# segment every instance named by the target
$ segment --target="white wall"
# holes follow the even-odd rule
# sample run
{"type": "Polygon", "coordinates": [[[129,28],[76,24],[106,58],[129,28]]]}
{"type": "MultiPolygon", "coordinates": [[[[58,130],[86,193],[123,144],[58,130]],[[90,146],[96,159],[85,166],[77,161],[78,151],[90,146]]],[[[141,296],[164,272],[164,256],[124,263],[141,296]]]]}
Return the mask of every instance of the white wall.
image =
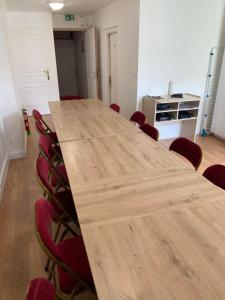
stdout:
{"type": "Polygon", "coordinates": [[[203,96],[204,94],[209,58],[210,49],[214,46],[219,46],[220,33],[224,10],[224,3],[220,0],[156,0],[140,0],[140,24],[139,47],[138,95],[138,107],[141,108],[143,95],[162,95],[167,94],[169,81],[174,80],[174,92],[188,92],[203,96]]]}
{"type": "Polygon", "coordinates": [[[3,0],[0,0],[0,67],[0,134],[0,200],[1,198],[9,159],[22,157],[25,155],[24,142],[24,133],[22,121],[17,106],[12,75],[12,71],[10,59],[9,55],[8,38],[8,32],[6,22],[6,15],[5,4],[3,0]]]}
{"type": "Polygon", "coordinates": [[[93,22],[99,31],[100,53],[101,59],[100,63],[101,79],[102,77],[101,86],[101,97],[106,104],[109,104],[109,100],[107,88],[108,84],[108,72],[107,70],[108,66],[107,53],[106,30],[116,25],[118,29],[118,96],[121,108],[121,113],[128,118],[136,110],[137,88],[138,53],[139,20],[139,0],[116,0],[109,5],[98,12],[94,17],[93,22]]]}

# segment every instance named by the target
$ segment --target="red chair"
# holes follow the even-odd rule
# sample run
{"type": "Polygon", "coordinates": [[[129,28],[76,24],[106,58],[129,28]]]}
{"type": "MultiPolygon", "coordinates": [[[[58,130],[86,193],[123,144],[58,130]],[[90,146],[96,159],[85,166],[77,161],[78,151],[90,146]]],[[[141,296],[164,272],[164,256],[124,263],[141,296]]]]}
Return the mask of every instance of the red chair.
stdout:
{"type": "Polygon", "coordinates": [[[44,120],[45,119],[43,119],[41,114],[38,110],[34,109],[32,112],[33,118],[34,116],[35,121],[38,121],[43,124],[41,125],[43,126],[45,131],[51,133],[52,133],[52,131],[50,127],[48,125],[44,120]]]}
{"type": "Polygon", "coordinates": [[[74,221],[79,228],[79,224],[74,204],[72,195],[70,190],[60,179],[56,173],[54,173],[54,170],[48,162],[44,157],[39,157],[36,161],[36,167],[37,177],[40,184],[44,192],[47,196],[48,200],[52,202],[55,208],[59,214],[66,217],[70,221],[74,221]],[[56,189],[52,184],[52,176],[55,176],[58,181],[56,189]]]}
{"type": "Polygon", "coordinates": [[[53,279],[56,287],[57,285],[55,274],[57,271],[57,276],[59,284],[59,290],[65,295],[70,295],[69,299],[73,299],[77,295],[87,290],[95,294],[95,290],[92,276],[83,240],[82,238],[77,236],[72,238],[63,240],[57,243],[54,240],[52,236],[52,223],[57,216],[52,204],[43,199],[41,199],[36,201],[35,206],[35,232],[40,245],[49,258],[52,260],[53,264],[52,264],[49,276],[49,280],[53,279]]]}
{"type": "Polygon", "coordinates": [[[49,132],[45,130],[41,122],[39,121],[35,121],[35,126],[37,131],[39,135],[44,135],[48,136],[55,145],[58,145],[58,140],[56,132],[49,132]]]}
{"type": "Polygon", "coordinates": [[[223,165],[216,164],[216,165],[211,166],[204,171],[203,176],[213,183],[214,184],[219,187],[225,190],[225,166],[223,165]]]}
{"type": "Polygon", "coordinates": [[[56,288],[52,285],[54,284],[50,283],[47,279],[39,278],[32,280],[28,288],[26,300],[55,300],[56,298],[56,288]]]}
{"type": "Polygon", "coordinates": [[[140,128],[142,131],[153,139],[157,141],[158,141],[159,137],[159,131],[154,127],[149,124],[144,124],[140,126],[140,128]]]}
{"type": "Polygon", "coordinates": [[[140,126],[144,124],[146,119],[145,115],[141,112],[139,111],[137,111],[131,116],[130,121],[134,122],[140,125],[140,126]]]}
{"type": "Polygon", "coordinates": [[[201,163],[203,155],[200,146],[184,137],[179,137],[181,138],[177,138],[171,145],[169,149],[171,151],[172,151],[176,152],[184,157],[192,163],[192,164],[195,168],[197,170],[201,163]]]}
{"type": "Polygon", "coordinates": [[[61,96],[60,99],[61,101],[72,100],[78,100],[85,99],[83,97],[79,96],[67,95],[69,96],[61,96]]]}
{"type": "Polygon", "coordinates": [[[65,166],[64,164],[58,165],[61,163],[63,163],[63,159],[61,153],[60,147],[58,146],[54,146],[54,144],[52,144],[51,140],[48,136],[42,135],[41,135],[39,139],[39,142],[40,156],[44,156],[48,161],[51,165],[51,166],[57,174],[57,178],[54,176],[52,176],[52,186],[57,186],[58,178],[59,176],[61,180],[65,185],[69,186],[69,182],[65,166]]]}
{"type": "Polygon", "coordinates": [[[120,111],[120,106],[114,103],[112,104],[111,104],[110,108],[114,110],[115,112],[119,113],[120,111]]]}

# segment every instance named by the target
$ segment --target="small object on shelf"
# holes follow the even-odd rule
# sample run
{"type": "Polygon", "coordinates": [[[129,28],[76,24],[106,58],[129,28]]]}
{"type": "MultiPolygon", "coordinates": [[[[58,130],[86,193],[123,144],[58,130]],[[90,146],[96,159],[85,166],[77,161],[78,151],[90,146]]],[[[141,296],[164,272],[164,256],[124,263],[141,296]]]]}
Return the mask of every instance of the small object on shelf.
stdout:
{"type": "Polygon", "coordinates": [[[168,91],[168,97],[172,97],[171,96],[173,92],[173,81],[171,81],[169,82],[168,91]]]}
{"type": "Polygon", "coordinates": [[[166,121],[170,120],[174,118],[171,114],[167,113],[160,113],[156,115],[156,120],[159,122],[166,121]]]}
{"type": "Polygon", "coordinates": [[[152,96],[148,95],[145,97],[152,98],[153,98],[157,100],[164,99],[160,96],[152,96]]]}
{"type": "Polygon", "coordinates": [[[183,93],[179,93],[171,95],[171,98],[184,98],[184,97],[183,93]]]}
{"type": "Polygon", "coordinates": [[[157,110],[166,110],[170,109],[170,108],[169,104],[158,104],[157,106],[157,110]]]}
{"type": "Polygon", "coordinates": [[[179,119],[186,119],[194,117],[193,116],[193,115],[186,111],[183,111],[179,112],[179,119]]]}

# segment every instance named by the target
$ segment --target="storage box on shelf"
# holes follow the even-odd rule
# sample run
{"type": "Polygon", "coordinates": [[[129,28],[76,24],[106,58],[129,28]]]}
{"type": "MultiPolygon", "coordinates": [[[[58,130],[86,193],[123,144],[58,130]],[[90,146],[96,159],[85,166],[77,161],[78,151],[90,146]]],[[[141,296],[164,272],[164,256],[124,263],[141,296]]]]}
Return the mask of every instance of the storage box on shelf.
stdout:
{"type": "Polygon", "coordinates": [[[184,98],[152,97],[144,97],[143,102],[143,111],[146,116],[146,121],[158,129],[160,133],[160,139],[173,138],[180,136],[184,136],[190,139],[195,140],[196,134],[196,129],[201,99],[200,97],[188,94],[184,94],[184,98]]]}

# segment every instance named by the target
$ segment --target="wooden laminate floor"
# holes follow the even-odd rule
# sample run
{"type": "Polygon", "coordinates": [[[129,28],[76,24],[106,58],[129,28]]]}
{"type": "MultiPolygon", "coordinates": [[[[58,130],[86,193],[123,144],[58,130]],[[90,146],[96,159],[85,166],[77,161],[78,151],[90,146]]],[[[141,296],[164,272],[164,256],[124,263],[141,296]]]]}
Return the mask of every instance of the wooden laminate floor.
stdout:
{"type": "MultiPolygon", "coordinates": [[[[36,240],[33,230],[33,217],[34,203],[37,198],[41,197],[42,191],[37,183],[35,174],[34,163],[38,153],[37,142],[38,138],[33,126],[31,119],[31,123],[32,135],[28,137],[28,143],[27,147],[28,153],[27,158],[13,161],[10,162],[4,194],[0,207],[0,235],[1,239],[0,252],[0,300],[24,300],[27,285],[32,278],[46,275],[43,269],[46,259],[36,240]]],[[[210,136],[206,138],[199,137],[198,142],[202,147],[204,154],[203,162],[198,172],[202,173],[210,164],[219,163],[225,164],[225,143],[216,138],[210,136]]],[[[79,299],[94,299],[89,294],[85,294],[79,299]]],[[[167,148],[171,141],[163,141],[163,143],[167,148]]],[[[47,121],[51,123],[50,117],[47,117],[47,121]]]]}

